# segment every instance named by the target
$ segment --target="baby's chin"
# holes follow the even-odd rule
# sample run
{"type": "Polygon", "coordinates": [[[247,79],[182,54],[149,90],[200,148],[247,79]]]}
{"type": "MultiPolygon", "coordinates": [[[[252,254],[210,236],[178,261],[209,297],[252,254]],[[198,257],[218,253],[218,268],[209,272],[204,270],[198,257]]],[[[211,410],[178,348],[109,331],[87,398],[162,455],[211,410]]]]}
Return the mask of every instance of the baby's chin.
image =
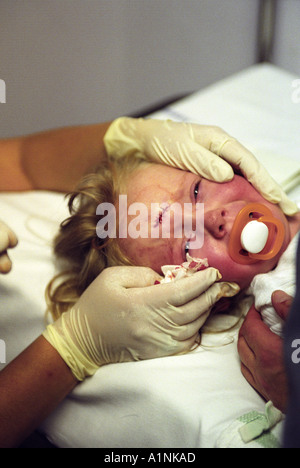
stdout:
{"type": "Polygon", "coordinates": [[[235,262],[227,255],[223,256],[222,263],[217,259],[213,258],[213,254],[208,260],[209,265],[218,269],[222,276],[220,281],[225,282],[233,282],[239,285],[241,289],[248,287],[256,273],[256,269],[253,268],[253,265],[245,265],[235,262]]]}
{"type": "Polygon", "coordinates": [[[247,289],[250,285],[254,277],[259,274],[268,273],[276,267],[278,263],[278,256],[270,260],[264,261],[259,261],[255,263],[245,265],[234,262],[230,259],[229,263],[223,265],[219,270],[222,275],[221,281],[233,282],[239,285],[240,289],[243,290],[247,289]]]}

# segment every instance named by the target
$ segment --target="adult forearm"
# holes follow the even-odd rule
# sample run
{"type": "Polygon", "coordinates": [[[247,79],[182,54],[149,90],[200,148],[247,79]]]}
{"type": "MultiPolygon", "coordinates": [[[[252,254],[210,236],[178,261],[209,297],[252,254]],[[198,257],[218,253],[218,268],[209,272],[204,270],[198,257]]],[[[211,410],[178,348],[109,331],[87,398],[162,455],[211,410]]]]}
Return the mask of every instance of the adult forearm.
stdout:
{"type": "Polygon", "coordinates": [[[0,373],[0,448],[16,447],[37,428],[40,423],[47,417],[78,383],[65,363],[55,349],[41,336],[24,351],[0,373]]]}
{"type": "Polygon", "coordinates": [[[102,123],[93,125],[62,128],[17,138],[0,141],[0,190],[5,191],[34,190],[38,189],[60,191],[71,191],[83,175],[89,172],[106,158],[106,154],[102,139],[111,123],[102,123]]]}

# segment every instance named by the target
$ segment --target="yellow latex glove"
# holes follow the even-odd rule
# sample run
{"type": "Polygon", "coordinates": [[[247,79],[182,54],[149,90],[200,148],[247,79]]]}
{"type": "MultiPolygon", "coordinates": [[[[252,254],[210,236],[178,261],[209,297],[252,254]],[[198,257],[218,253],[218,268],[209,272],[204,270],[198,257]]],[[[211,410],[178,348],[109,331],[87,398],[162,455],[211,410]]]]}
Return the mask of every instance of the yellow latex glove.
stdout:
{"type": "Polygon", "coordinates": [[[100,366],[110,363],[141,360],[177,354],[189,351],[195,343],[199,330],[207,319],[212,306],[222,297],[230,297],[238,293],[239,287],[234,284],[216,282],[221,276],[217,269],[209,268],[197,273],[190,277],[166,284],[153,284],[162,277],[150,269],[142,267],[112,267],[103,271],[87,289],[72,309],[65,313],[55,322],[47,327],[43,335],[58,352],[70,368],[74,376],[80,381],[87,376],[93,375],[100,366]]]}
{"type": "Polygon", "coordinates": [[[298,210],[296,204],[289,199],[282,189],[268,173],[251,152],[244,147],[235,139],[218,127],[151,119],[138,119],[122,117],[113,122],[109,128],[104,138],[104,143],[108,156],[113,159],[118,159],[128,155],[135,155],[141,158],[168,165],[199,174],[208,179],[218,182],[230,181],[234,175],[232,167],[240,170],[245,177],[268,201],[278,204],[286,215],[295,215],[298,210]]]}
{"type": "Polygon", "coordinates": [[[17,238],[14,232],[4,223],[0,221],[0,273],[6,274],[11,270],[12,264],[10,259],[7,253],[7,249],[12,248],[16,246],[18,242],[17,238]]]}

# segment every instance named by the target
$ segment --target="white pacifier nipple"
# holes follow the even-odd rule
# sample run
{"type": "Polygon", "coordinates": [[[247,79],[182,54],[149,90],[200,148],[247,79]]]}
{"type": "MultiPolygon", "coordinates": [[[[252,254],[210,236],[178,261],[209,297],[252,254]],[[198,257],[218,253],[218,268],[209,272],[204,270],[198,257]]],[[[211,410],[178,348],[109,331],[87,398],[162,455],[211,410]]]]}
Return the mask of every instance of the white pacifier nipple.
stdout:
{"type": "Polygon", "coordinates": [[[257,221],[253,220],[248,223],[242,230],[240,239],[242,247],[248,252],[252,254],[256,254],[262,251],[266,245],[269,235],[269,230],[266,224],[262,222],[257,221]]]}
{"type": "Polygon", "coordinates": [[[233,261],[242,264],[250,264],[260,261],[264,261],[272,259],[278,254],[283,245],[285,236],[285,228],[282,221],[274,217],[272,212],[269,208],[262,204],[256,203],[249,203],[240,210],[236,217],[232,227],[229,239],[228,248],[229,254],[233,261]]]}

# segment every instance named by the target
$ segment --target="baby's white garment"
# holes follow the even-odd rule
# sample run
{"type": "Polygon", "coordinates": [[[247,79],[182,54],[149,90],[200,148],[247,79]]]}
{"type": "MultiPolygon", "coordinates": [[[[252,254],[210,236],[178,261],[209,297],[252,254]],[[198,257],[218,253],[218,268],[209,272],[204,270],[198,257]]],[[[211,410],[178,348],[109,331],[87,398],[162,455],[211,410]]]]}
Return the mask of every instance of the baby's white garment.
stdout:
{"type": "Polygon", "coordinates": [[[284,253],[281,257],[279,263],[275,269],[268,273],[256,275],[252,281],[246,293],[253,295],[255,307],[261,313],[263,320],[275,334],[282,336],[283,321],[278,315],[272,305],[271,296],[274,291],[279,289],[294,297],[296,285],[296,255],[299,238],[299,232],[293,239],[284,253]]]}

